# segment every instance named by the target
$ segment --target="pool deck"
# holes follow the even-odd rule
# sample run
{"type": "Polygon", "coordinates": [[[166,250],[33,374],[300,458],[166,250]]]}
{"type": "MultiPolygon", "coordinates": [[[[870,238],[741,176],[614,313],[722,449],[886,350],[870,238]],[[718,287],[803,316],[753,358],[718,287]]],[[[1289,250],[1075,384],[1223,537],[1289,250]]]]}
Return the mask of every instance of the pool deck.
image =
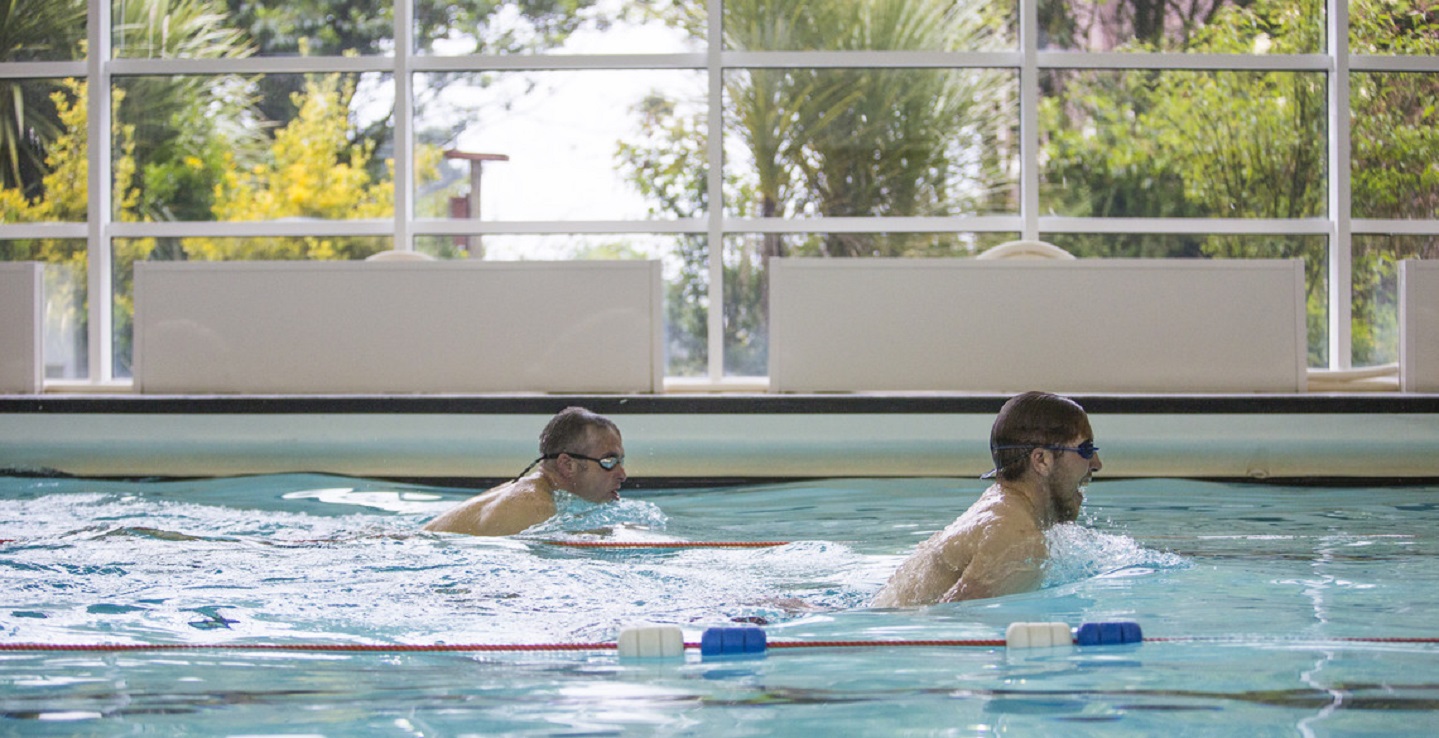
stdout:
{"type": "MultiPolygon", "coordinates": [[[[614,418],[624,434],[631,486],[697,485],[822,477],[975,476],[989,469],[987,442],[990,423],[1007,395],[973,394],[753,394],[594,395],[170,396],[119,394],[0,395],[0,471],[101,477],[192,477],[294,472],[317,472],[475,487],[513,476],[535,456],[539,431],[551,414],[569,405],[581,405],[614,418]]],[[[1398,393],[1308,394],[1284,395],[1074,395],[1090,414],[1106,477],[1177,477],[1229,479],[1414,481],[1439,479],[1439,395],[1398,393]]]]}

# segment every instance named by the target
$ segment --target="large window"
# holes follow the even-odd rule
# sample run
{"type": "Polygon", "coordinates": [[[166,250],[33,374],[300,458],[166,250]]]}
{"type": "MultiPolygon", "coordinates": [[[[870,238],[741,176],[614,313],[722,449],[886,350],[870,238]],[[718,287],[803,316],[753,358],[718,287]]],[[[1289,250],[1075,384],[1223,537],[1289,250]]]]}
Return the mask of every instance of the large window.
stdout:
{"type": "Polygon", "coordinates": [[[129,375],[132,267],[137,260],[359,259],[394,248],[446,259],[660,259],[666,284],[666,373],[686,385],[740,386],[767,372],[767,263],[772,256],[966,258],[1013,238],[1048,240],[1083,258],[1302,258],[1308,286],[1310,366],[1340,370],[1396,361],[1396,261],[1439,255],[1439,9],[1418,0],[686,0],[534,2],[463,0],[15,0],[0,9],[0,259],[47,263],[46,373],[52,387],[124,385],[129,375]]]}

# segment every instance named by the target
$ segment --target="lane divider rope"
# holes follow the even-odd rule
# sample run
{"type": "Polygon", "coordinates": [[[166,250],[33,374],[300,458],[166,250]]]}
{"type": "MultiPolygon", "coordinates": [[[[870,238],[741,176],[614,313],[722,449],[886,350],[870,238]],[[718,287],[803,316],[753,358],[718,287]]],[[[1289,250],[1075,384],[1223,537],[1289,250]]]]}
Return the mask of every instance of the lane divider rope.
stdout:
{"type": "MultiPolygon", "coordinates": [[[[579,548],[644,549],[718,548],[769,548],[789,545],[792,541],[608,541],[556,540],[546,539],[535,542],[556,546],[579,548]]],[[[283,544],[306,544],[337,543],[341,541],[326,539],[283,541],[283,544]]],[[[0,538],[0,545],[20,543],[19,539],[0,538]]]]}
{"type": "Polygon", "coordinates": [[[618,541],[587,541],[545,540],[541,543],[557,546],[581,548],[616,548],[620,549],[635,548],[641,549],[648,548],[767,548],[788,545],[789,541],[661,541],[644,542],[618,541]]]}
{"type": "MultiPolygon", "coordinates": [[[[383,653],[414,652],[540,652],[611,651],[617,648],[617,642],[586,643],[496,644],[324,644],[320,643],[122,644],[78,644],[0,643],[0,652],[128,652],[206,650],[383,653]]],[[[878,640],[768,641],[768,649],[808,649],[918,647],[968,647],[999,648],[1008,645],[1005,639],[923,639],[917,640],[878,640]]],[[[1242,643],[1271,642],[1439,644],[1439,637],[1346,637],[1312,638],[1297,637],[1256,639],[1237,636],[1179,636],[1175,637],[1145,637],[1144,643],[1225,642],[1242,643]]],[[[701,642],[684,642],[684,648],[693,650],[701,647],[701,642]]]]}

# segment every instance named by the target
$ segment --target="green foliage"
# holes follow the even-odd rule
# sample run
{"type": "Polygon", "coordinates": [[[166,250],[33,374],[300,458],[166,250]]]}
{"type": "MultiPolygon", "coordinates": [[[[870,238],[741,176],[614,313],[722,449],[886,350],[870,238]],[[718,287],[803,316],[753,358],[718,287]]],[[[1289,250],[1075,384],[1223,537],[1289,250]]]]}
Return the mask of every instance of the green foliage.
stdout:
{"type": "MultiPolygon", "coordinates": [[[[47,171],[43,183],[44,196],[27,199],[18,188],[0,188],[0,222],[43,222],[84,221],[88,209],[87,182],[89,173],[87,112],[84,103],[88,83],[68,78],[64,90],[55,92],[52,98],[63,132],[50,144],[45,162],[47,171]]],[[[68,312],[58,318],[83,333],[89,318],[84,299],[73,293],[85,286],[89,252],[77,241],[54,239],[39,239],[7,243],[10,260],[34,260],[57,266],[72,275],[72,279],[47,279],[47,303],[66,306],[68,312]],[[70,294],[55,294],[57,288],[70,294]]],[[[129,285],[133,262],[146,257],[154,247],[153,238],[115,242],[112,254],[116,276],[114,315],[116,333],[115,354],[121,368],[128,366],[130,326],[133,307],[129,285]]],[[[137,211],[139,193],[135,186],[134,129],[112,122],[112,134],[118,142],[112,176],[117,195],[116,206],[118,220],[131,222],[144,219],[137,211]]],[[[117,92],[111,103],[117,107],[123,103],[124,95],[117,92]]]]}
{"type": "MultiPolygon", "coordinates": [[[[252,123],[253,100],[247,80],[232,76],[137,76],[115,78],[115,90],[128,101],[121,115],[136,132],[135,158],[140,171],[140,209],[155,220],[207,220],[210,216],[210,194],[224,167],[222,152],[256,148],[261,140],[261,133],[252,123]]],[[[118,0],[115,12],[115,47],[119,55],[134,58],[165,59],[232,59],[248,57],[255,51],[244,31],[230,26],[231,21],[220,0],[118,0]]]]}
{"type": "MultiPolygon", "coordinates": [[[[58,111],[52,101],[54,93],[65,90],[64,81],[37,79],[0,79],[0,187],[18,190],[27,198],[43,195],[44,164],[46,148],[64,132],[58,111]]],[[[0,0],[0,62],[47,61],[66,60],[82,56],[81,46],[84,35],[86,6],[83,0],[0,0]]]]}
{"type": "MultiPolygon", "coordinates": [[[[1439,217],[1439,107],[1439,74],[1361,73],[1351,76],[1353,210],[1355,217],[1386,219],[1430,219],[1439,217]]],[[[1411,258],[1439,259],[1439,236],[1384,237],[1354,236],[1354,295],[1352,332],[1355,363],[1378,364],[1397,361],[1397,274],[1399,261],[1411,258]]],[[[1379,55],[1439,55],[1439,8],[1412,0],[1365,0],[1351,4],[1351,52],[1379,55]]]]}
{"type": "MultiPolygon", "coordinates": [[[[604,27],[606,19],[594,11],[595,0],[414,0],[414,17],[417,30],[414,38],[400,38],[397,43],[412,43],[414,48],[429,52],[441,40],[447,44],[447,53],[500,54],[533,52],[556,47],[585,22],[604,27]]],[[[291,0],[281,3],[270,0],[226,0],[236,28],[248,29],[261,56],[356,55],[394,54],[393,0],[291,0]]],[[[256,81],[256,108],[262,120],[289,121],[297,115],[295,95],[304,91],[304,82],[299,75],[269,75],[256,81]]],[[[427,73],[428,89],[417,91],[416,108],[423,113],[441,102],[440,90],[463,73],[427,73]]],[[[393,138],[393,117],[384,117],[357,134],[377,144],[393,138]]],[[[371,177],[384,177],[378,161],[371,177]]]]}
{"type": "MultiPolygon", "coordinates": [[[[1194,46],[1194,37],[1229,7],[1249,7],[1254,0],[1188,0],[1179,4],[1168,0],[1125,0],[1118,2],[1076,2],[1065,0],[1039,0],[1038,15],[1042,37],[1052,48],[1106,50],[1115,43],[1123,50],[1183,51],[1194,46]]],[[[1323,14],[1314,14],[1304,20],[1316,31],[1322,31],[1323,14]]],[[[1315,53],[1321,49],[1316,45],[1305,49],[1302,53],[1315,53]]]]}
{"type": "Polygon", "coordinates": [[[529,52],[557,45],[586,22],[593,22],[601,29],[609,23],[605,17],[595,12],[596,0],[429,0],[416,0],[414,13],[418,29],[417,44],[426,50],[441,40],[458,42],[453,53],[500,54],[529,52]]]}
{"type": "MultiPolygon", "coordinates": [[[[708,139],[703,111],[685,111],[680,102],[652,93],[637,104],[634,111],[640,121],[638,137],[617,143],[616,159],[621,173],[648,200],[651,217],[702,218],[708,203],[707,168],[702,157],[708,139]]],[[[707,238],[696,235],[676,235],[673,248],[680,268],[676,279],[666,279],[666,373],[679,376],[704,374],[707,366],[707,321],[709,276],[707,238]]]]}
{"type": "MultiPolygon", "coordinates": [[[[1312,218],[1327,215],[1326,92],[1323,74],[1285,72],[1171,72],[1097,73],[1050,77],[1051,95],[1041,108],[1045,160],[1041,196],[1044,207],[1062,214],[1103,217],[1312,218]]],[[[1439,98],[1439,76],[1418,74],[1352,74],[1352,213],[1366,218],[1434,218],[1439,212],[1439,140],[1434,101],[1439,98]]],[[[1065,247],[1084,256],[1204,256],[1216,258],[1299,257],[1305,261],[1311,365],[1327,362],[1327,244],[1312,237],[1219,236],[1179,238],[1163,236],[1088,236],[1062,239],[1065,247]]],[[[1308,53],[1322,46],[1318,0],[1258,0],[1219,8],[1189,34],[1184,50],[1198,53],[1308,53]]],[[[1355,238],[1353,356],[1359,362],[1393,361],[1392,330],[1373,323],[1392,324],[1392,281],[1396,252],[1359,247],[1355,238]]],[[[1354,53],[1437,53],[1434,15],[1411,2],[1355,0],[1350,13],[1354,53]]],[[[1410,245],[1406,253],[1434,253],[1434,248],[1410,245]]]]}
{"type": "MultiPolygon", "coordinates": [[[[217,220],[240,221],[263,221],[296,218],[330,219],[381,218],[393,215],[393,180],[373,181],[369,172],[374,146],[370,141],[350,141],[349,108],[355,86],[338,74],[307,76],[304,94],[296,94],[297,118],[277,131],[265,161],[245,168],[227,154],[224,175],[215,186],[213,212],[217,220]]],[[[359,259],[379,249],[373,239],[303,237],[295,239],[241,238],[193,238],[183,240],[184,253],[190,258],[209,260],[260,259],[359,259]]]]}
{"type": "MultiPolygon", "coordinates": [[[[1005,94],[1013,79],[1002,74],[948,70],[804,69],[756,69],[730,71],[725,78],[725,137],[744,148],[729,153],[725,184],[726,211],[742,216],[922,216],[974,212],[1003,187],[1005,164],[995,140],[1011,119],[1005,94]]],[[[724,7],[725,46],[739,50],[971,50],[989,48],[1002,25],[988,4],[945,0],[846,0],[821,4],[799,0],[729,0],[724,7]]],[[[764,374],[768,258],[789,253],[814,253],[837,256],[949,253],[962,248],[956,237],[921,237],[831,233],[795,240],[775,234],[733,240],[724,251],[726,370],[737,374],[764,374]]],[[[638,108],[641,135],[619,147],[620,165],[639,192],[650,198],[654,212],[690,218],[704,211],[707,132],[702,107],[652,96],[638,108]]],[[[696,239],[682,242],[682,286],[672,291],[671,317],[684,325],[701,326],[705,307],[698,298],[708,286],[707,246],[696,239]]],[[[691,4],[656,9],[668,23],[696,34],[704,27],[703,6],[691,4]]]]}

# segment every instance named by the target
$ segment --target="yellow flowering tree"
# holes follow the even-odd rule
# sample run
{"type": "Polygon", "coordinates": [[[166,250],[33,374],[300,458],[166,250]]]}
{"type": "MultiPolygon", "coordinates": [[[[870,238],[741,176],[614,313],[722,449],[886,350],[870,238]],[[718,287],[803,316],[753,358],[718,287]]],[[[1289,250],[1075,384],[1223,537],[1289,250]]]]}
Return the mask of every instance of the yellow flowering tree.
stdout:
{"type": "MultiPolygon", "coordinates": [[[[89,173],[87,111],[85,105],[87,82],[69,78],[51,98],[63,131],[51,142],[46,153],[42,196],[27,200],[18,188],[0,188],[0,222],[15,223],[67,222],[85,221],[88,207],[87,184],[89,173]]],[[[84,241],[60,239],[26,239],[5,242],[5,260],[34,260],[59,267],[47,270],[47,307],[50,322],[83,333],[87,324],[87,250],[84,241]]],[[[114,242],[112,252],[116,284],[113,309],[116,337],[115,356],[129,356],[128,339],[133,312],[132,292],[129,288],[135,261],[146,258],[156,245],[153,239],[128,239],[114,242]]],[[[135,138],[133,126],[111,124],[117,151],[113,167],[116,218],[124,223],[143,220],[138,208],[140,193],[136,187],[135,138]]],[[[111,104],[118,109],[125,95],[116,91],[111,104]]]]}
{"type": "MultiPolygon", "coordinates": [[[[284,219],[334,220],[388,218],[393,215],[393,177],[378,181],[371,175],[374,142],[350,140],[349,104],[354,94],[354,83],[337,74],[308,76],[304,91],[292,96],[298,112],[295,118],[276,132],[264,162],[245,167],[228,155],[226,171],[214,191],[213,214],[220,221],[270,221],[284,219]]],[[[373,238],[305,237],[297,238],[188,238],[182,244],[188,258],[205,260],[356,259],[387,247],[373,238]]],[[[392,173],[392,162],[385,165],[392,173]]]]}

